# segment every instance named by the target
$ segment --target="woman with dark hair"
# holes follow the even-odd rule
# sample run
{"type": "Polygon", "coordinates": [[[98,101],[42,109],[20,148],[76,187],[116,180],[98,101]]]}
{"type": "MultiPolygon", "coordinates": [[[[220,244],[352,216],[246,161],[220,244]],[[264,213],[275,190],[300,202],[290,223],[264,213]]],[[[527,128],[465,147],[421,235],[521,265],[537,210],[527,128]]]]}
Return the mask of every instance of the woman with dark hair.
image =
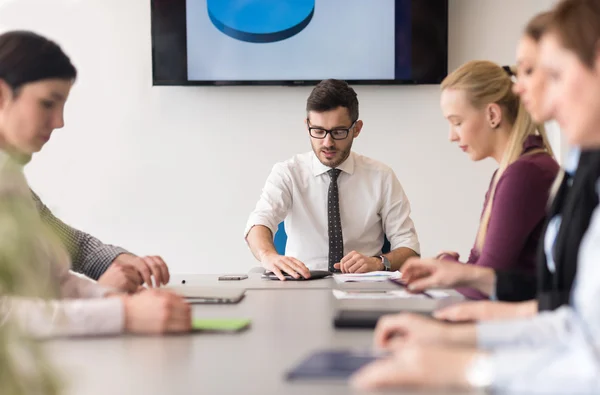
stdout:
{"type": "Polygon", "coordinates": [[[182,332],[190,330],[191,322],[190,306],[180,297],[166,291],[150,290],[132,296],[119,294],[92,281],[70,273],[70,258],[58,235],[54,234],[40,218],[22,169],[35,153],[40,151],[55,130],[64,126],[63,113],[65,104],[77,74],[75,67],[58,45],[32,32],[14,31],[0,35],[0,206],[8,209],[0,210],[0,271],[4,265],[21,266],[35,285],[45,281],[45,287],[27,286],[27,280],[22,288],[0,289],[0,322],[11,321],[21,326],[27,333],[37,337],[106,334],[113,334],[125,332],[140,333],[182,332]],[[48,296],[56,298],[52,300],[40,299],[48,296]]]}
{"type": "Polygon", "coordinates": [[[544,245],[545,263],[554,268],[544,280],[546,298],[539,301],[551,305],[569,303],[553,311],[545,311],[531,318],[446,327],[447,331],[421,323],[381,325],[376,334],[377,344],[393,348],[401,343],[394,357],[377,362],[360,372],[354,380],[359,387],[412,386],[458,387],[463,388],[483,387],[502,392],[523,393],[600,394],[600,311],[597,305],[600,295],[600,131],[600,54],[600,0],[564,0],[557,5],[540,45],[539,65],[548,76],[545,97],[550,117],[556,119],[571,145],[579,147],[582,151],[575,177],[571,181],[565,176],[555,198],[563,208],[563,214],[554,243],[544,245]],[[569,276],[574,276],[571,292],[569,276]],[[401,339],[391,339],[396,333],[401,339]]]}

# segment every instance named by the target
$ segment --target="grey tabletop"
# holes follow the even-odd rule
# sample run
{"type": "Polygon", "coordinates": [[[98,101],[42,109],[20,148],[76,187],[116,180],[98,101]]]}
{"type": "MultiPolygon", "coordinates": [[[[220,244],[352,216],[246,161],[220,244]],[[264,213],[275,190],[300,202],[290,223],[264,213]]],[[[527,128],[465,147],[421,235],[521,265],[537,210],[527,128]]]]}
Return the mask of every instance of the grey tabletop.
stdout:
{"type": "MultiPolygon", "coordinates": [[[[372,330],[336,330],[332,325],[332,318],[337,303],[330,290],[316,289],[293,289],[286,292],[274,292],[266,290],[249,290],[238,305],[194,305],[194,318],[249,318],[253,321],[250,329],[236,334],[194,334],[158,337],[123,336],[100,338],[54,340],[46,343],[47,349],[63,375],[67,394],[142,394],[146,395],[161,394],[326,394],[330,395],[356,393],[343,382],[286,382],[285,373],[313,351],[325,349],[369,349],[372,344],[372,330]]],[[[403,391],[393,393],[412,393],[403,391]]]]}
{"type": "Polygon", "coordinates": [[[387,281],[375,283],[366,282],[350,282],[339,284],[331,277],[306,281],[284,281],[263,279],[260,274],[254,273],[248,273],[248,278],[243,280],[225,281],[219,281],[220,275],[212,274],[172,274],[169,285],[189,285],[193,286],[218,287],[252,290],[281,290],[314,289],[328,290],[332,289],[353,290],[391,290],[398,289],[397,285],[387,281]]]}

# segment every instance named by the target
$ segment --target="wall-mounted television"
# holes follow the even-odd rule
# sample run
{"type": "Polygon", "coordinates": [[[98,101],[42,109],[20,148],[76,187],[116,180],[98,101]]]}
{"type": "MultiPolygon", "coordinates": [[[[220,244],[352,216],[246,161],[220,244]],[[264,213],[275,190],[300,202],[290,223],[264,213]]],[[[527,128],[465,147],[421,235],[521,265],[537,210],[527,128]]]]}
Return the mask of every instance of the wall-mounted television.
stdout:
{"type": "Polygon", "coordinates": [[[448,0],[151,0],[153,85],[312,85],[323,79],[332,78],[343,79],[352,84],[437,84],[447,75],[448,53],[448,0]]]}

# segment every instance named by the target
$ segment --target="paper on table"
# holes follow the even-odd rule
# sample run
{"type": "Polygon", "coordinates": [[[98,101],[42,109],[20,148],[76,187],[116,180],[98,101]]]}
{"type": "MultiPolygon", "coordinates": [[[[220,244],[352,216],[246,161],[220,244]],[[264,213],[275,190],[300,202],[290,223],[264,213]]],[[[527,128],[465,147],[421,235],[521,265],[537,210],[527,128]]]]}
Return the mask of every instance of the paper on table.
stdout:
{"type": "Polygon", "coordinates": [[[364,273],[356,273],[334,274],[334,278],[337,283],[354,282],[383,282],[389,279],[397,279],[401,278],[401,273],[398,271],[393,272],[379,271],[374,272],[364,273]]]}
{"type": "Polygon", "coordinates": [[[450,296],[450,294],[444,291],[438,290],[427,290],[426,293],[431,297],[436,299],[448,297],[450,296]]]}
{"type": "Polygon", "coordinates": [[[411,298],[425,298],[426,296],[422,294],[413,294],[403,290],[383,291],[352,291],[332,290],[334,296],[338,299],[388,299],[411,298]]]}
{"type": "Polygon", "coordinates": [[[413,298],[436,298],[434,299],[443,298],[449,296],[448,294],[442,291],[428,291],[427,295],[411,293],[405,290],[393,290],[371,291],[363,291],[351,290],[347,291],[337,290],[332,290],[334,296],[338,299],[390,299],[413,298]]]}

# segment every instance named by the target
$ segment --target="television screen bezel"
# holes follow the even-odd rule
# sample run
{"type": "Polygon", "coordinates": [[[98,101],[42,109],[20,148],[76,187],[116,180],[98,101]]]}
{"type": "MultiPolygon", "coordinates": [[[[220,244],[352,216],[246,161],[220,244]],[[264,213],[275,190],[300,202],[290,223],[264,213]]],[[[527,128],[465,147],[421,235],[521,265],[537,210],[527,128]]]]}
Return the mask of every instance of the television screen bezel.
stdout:
{"type": "MultiPolygon", "coordinates": [[[[189,80],[187,76],[187,42],[186,19],[186,0],[151,0],[151,29],[152,51],[152,86],[314,86],[322,80],[220,80],[215,81],[201,80],[189,80]],[[172,59],[178,57],[174,54],[179,54],[179,65],[177,73],[169,72],[169,77],[165,77],[158,60],[168,56],[172,59]],[[158,46],[156,36],[168,34],[175,38],[174,45],[169,45],[162,48],[158,46]],[[164,7],[160,12],[158,7],[164,7]]],[[[439,84],[447,74],[448,70],[448,0],[410,0],[414,3],[419,2],[422,7],[426,2],[432,7],[438,7],[437,11],[443,13],[440,30],[441,38],[444,42],[440,54],[443,61],[433,78],[425,79],[381,79],[351,79],[345,80],[352,85],[430,85],[439,84]]]]}

